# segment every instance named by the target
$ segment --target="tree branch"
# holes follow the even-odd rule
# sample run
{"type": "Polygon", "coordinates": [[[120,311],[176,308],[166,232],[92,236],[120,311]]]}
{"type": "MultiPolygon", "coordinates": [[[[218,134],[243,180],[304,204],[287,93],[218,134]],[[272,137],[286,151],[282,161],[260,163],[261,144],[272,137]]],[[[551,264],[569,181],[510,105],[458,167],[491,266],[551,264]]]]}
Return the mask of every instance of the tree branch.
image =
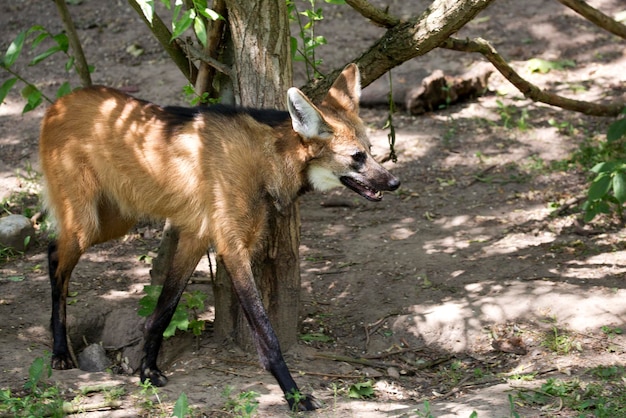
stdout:
{"type": "MultiPolygon", "coordinates": [[[[434,0],[430,7],[422,14],[405,22],[400,22],[388,30],[374,45],[353,61],[358,65],[361,72],[363,88],[393,68],[412,58],[423,55],[437,47],[449,37],[474,18],[477,14],[488,6],[494,0],[434,0]]],[[[314,100],[318,100],[322,98],[342,69],[337,69],[321,80],[313,80],[303,87],[303,91],[314,100]]]]}
{"type": "Polygon", "coordinates": [[[75,66],[83,87],[91,86],[92,82],[87,62],[79,39],[77,34],[76,29],[68,9],[65,0],[54,0],[67,34],[69,43],[73,51],[75,60],[75,66]]]}
{"type": "Polygon", "coordinates": [[[370,20],[375,24],[383,27],[390,28],[400,23],[400,19],[388,14],[384,11],[377,8],[366,0],[346,0],[347,4],[364,17],[370,20]]]}
{"type": "Polygon", "coordinates": [[[623,103],[599,104],[566,98],[559,95],[541,90],[540,88],[524,79],[498,54],[494,47],[485,40],[480,38],[472,40],[462,40],[450,38],[440,45],[443,48],[465,52],[476,52],[481,54],[490,61],[503,76],[508,80],[526,97],[532,100],[593,116],[617,116],[626,105],[623,103]]]}
{"type": "MultiPolygon", "coordinates": [[[[218,51],[221,45],[222,41],[225,24],[225,19],[219,19],[214,21],[210,22],[210,28],[206,45],[203,51],[205,55],[214,59],[218,56],[218,51]]],[[[213,89],[213,79],[215,75],[215,68],[205,61],[201,61],[197,81],[195,87],[196,93],[200,95],[207,92],[213,97],[217,97],[217,93],[213,89]]],[[[221,16],[225,16],[227,11],[223,0],[215,0],[213,3],[213,10],[221,16]]]]}
{"type": "Polygon", "coordinates": [[[144,21],[163,48],[170,56],[173,61],[190,83],[195,85],[198,69],[176,42],[170,42],[172,34],[157,14],[154,12],[152,23],[147,20],[136,0],[127,0],[130,5],[144,21]]]}
{"type": "Polygon", "coordinates": [[[562,4],[570,8],[583,17],[600,27],[622,38],[626,39],[626,25],[616,21],[598,10],[590,6],[585,2],[581,0],[557,0],[562,4]]]}
{"type": "Polygon", "coordinates": [[[203,50],[201,50],[185,42],[185,47],[190,57],[197,59],[210,66],[216,70],[230,77],[234,76],[232,68],[222,63],[218,60],[210,56],[203,50]]]}

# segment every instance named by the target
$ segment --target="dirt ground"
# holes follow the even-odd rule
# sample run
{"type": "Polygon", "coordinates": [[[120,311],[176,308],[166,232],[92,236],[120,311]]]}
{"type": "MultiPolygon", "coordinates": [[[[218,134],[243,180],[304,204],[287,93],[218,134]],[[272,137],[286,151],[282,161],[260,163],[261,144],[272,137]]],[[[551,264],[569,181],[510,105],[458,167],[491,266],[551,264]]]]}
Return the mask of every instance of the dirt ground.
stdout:
{"type": "MultiPolygon", "coordinates": [[[[601,331],[626,327],[625,232],[615,220],[605,217],[590,225],[582,224],[577,208],[584,194],[588,177],[584,167],[571,166],[563,171],[549,168],[552,162],[567,160],[581,143],[601,140],[611,120],[581,116],[526,100],[497,73],[490,78],[490,92],[477,100],[416,117],[399,110],[396,116],[398,163],[385,163],[403,182],[399,192],[386,195],[382,203],[370,203],[345,190],[305,195],[301,200],[302,335],[316,338],[298,343],[285,357],[301,388],[322,400],[326,406],[311,416],[336,417],[415,417],[428,399],[434,417],[499,417],[510,416],[509,396],[521,387],[538,387],[546,378],[580,376],[593,365],[625,364],[626,337],[601,331]],[[543,344],[553,330],[570,337],[573,348],[566,354],[556,354],[543,344]],[[374,381],[375,398],[352,400],[344,393],[352,383],[374,381]],[[529,383],[506,378],[515,374],[536,375],[529,383]]],[[[498,0],[457,35],[487,38],[530,81],[567,96],[590,100],[626,100],[626,43],[595,27],[555,1],[533,0],[498,0]],[[575,61],[574,68],[542,74],[527,71],[527,60],[534,58],[575,61]]],[[[103,341],[114,359],[118,351],[135,349],[141,321],[136,314],[150,267],[142,256],[155,253],[161,225],[143,224],[123,241],[97,246],[86,254],[73,275],[69,313],[74,343],[103,341]],[[120,346],[107,346],[104,334],[122,337],[120,346]]],[[[86,0],[70,6],[90,63],[95,65],[94,82],[131,90],[136,96],[162,104],[184,104],[181,76],[124,1],[106,2],[86,0]],[[133,44],[144,49],[137,58],[126,51],[133,44]]],[[[252,390],[260,394],[259,417],[289,416],[282,394],[274,379],[257,365],[255,357],[214,339],[208,329],[197,344],[190,336],[177,336],[167,342],[161,361],[171,381],[158,393],[168,409],[183,391],[198,416],[233,416],[222,411],[225,389],[232,385],[234,394],[252,390]]],[[[40,235],[25,255],[0,265],[0,387],[18,390],[24,382],[33,359],[51,350],[49,291],[45,255],[46,238],[40,235]]],[[[0,108],[0,198],[30,194],[36,187],[38,130],[44,107],[22,116],[23,99],[13,93],[0,108]]],[[[324,5],[326,19],[319,24],[319,34],[326,36],[329,44],[319,49],[324,69],[333,69],[357,54],[382,32],[346,7],[324,5]]],[[[91,417],[158,416],[160,409],[144,410],[135,375],[71,371],[54,371],[52,378],[69,392],[88,384],[107,382],[127,389],[118,409],[82,414],[91,417]]],[[[17,0],[0,4],[0,48],[4,51],[19,30],[39,23],[55,33],[62,29],[52,2],[38,2],[36,13],[28,0],[17,0]]],[[[481,57],[437,49],[393,71],[397,86],[413,86],[437,68],[451,74],[461,74],[481,57]]],[[[17,67],[51,95],[66,78],[62,59],[54,57],[35,67],[17,67]]],[[[378,157],[388,154],[385,108],[362,109],[378,157]]],[[[404,17],[421,12],[429,2],[390,1],[390,12],[404,17]]],[[[201,262],[191,287],[210,294],[208,262],[201,262]]],[[[571,415],[567,410],[547,411],[521,404],[515,410],[523,417],[571,415]]],[[[589,2],[611,16],[625,8],[619,0],[595,0],[589,2]]],[[[303,70],[296,68],[296,86],[303,83],[303,70]]],[[[0,84],[9,76],[0,71],[0,84]]]]}

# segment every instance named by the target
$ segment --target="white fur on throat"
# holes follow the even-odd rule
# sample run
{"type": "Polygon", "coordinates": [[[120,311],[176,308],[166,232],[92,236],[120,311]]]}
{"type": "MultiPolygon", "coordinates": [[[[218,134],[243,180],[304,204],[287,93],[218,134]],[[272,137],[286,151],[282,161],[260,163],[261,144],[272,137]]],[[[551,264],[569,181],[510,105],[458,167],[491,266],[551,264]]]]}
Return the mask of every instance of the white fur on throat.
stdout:
{"type": "Polygon", "coordinates": [[[342,184],[337,177],[331,171],[324,167],[318,166],[313,165],[308,168],[308,175],[309,181],[315,190],[322,191],[328,190],[333,188],[342,186],[342,184]]]}

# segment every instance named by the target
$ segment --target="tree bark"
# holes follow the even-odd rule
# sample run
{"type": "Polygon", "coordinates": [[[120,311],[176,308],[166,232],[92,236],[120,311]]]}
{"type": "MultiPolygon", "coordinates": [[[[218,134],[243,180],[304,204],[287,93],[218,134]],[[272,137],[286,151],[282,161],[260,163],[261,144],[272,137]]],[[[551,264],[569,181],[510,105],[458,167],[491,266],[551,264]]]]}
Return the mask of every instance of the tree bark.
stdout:
{"type": "MultiPolygon", "coordinates": [[[[285,1],[271,0],[225,0],[234,53],[235,90],[240,93],[239,104],[244,106],[286,109],[286,91],[292,84],[289,36],[289,25],[285,1]]],[[[283,214],[274,213],[270,216],[268,242],[253,268],[257,284],[275,331],[284,350],[296,342],[298,326],[300,281],[298,246],[300,239],[299,210],[297,202],[283,214]]],[[[231,289],[230,280],[219,260],[214,288],[216,317],[214,327],[216,335],[223,338],[233,338],[240,346],[251,348],[250,333],[243,313],[231,289]]]]}

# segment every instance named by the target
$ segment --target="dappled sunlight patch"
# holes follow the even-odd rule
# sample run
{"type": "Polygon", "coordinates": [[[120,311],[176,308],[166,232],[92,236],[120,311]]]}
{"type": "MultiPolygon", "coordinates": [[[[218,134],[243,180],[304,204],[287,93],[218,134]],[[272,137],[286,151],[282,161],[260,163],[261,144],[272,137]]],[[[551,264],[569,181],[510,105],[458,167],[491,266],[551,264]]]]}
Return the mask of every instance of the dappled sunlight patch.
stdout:
{"type": "Polygon", "coordinates": [[[107,292],[98,296],[103,299],[112,301],[139,297],[143,296],[143,286],[149,283],[137,283],[129,285],[128,289],[124,290],[111,289],[107,292]]]}
{"type": "Polygon", "coordinates": [[[22,110],[24,106],[23,102],[11,100],[7,98],[0,104],[0,117],[5,117],[5,116],[9,117],[13,116],[14,117],[22,114],[22,110]]]}
{"type": "Polygon", "coordinates": [[[565,278],[574,278],[577,280],[581,280],[584,284],[585,280],[603,279],[610,277],[614,277],[626,273],[626,266],[619,268],[614,265],[605,265],[602,263],[598,263],[597,266],[589,266],[589,264],[594,264],[587,261],[582,262],[574,259],[573,261],[566,263],[566,265],[560,268],[555,268],[550,270],[551,272],[559,275],[565,278]]]}
{"type": "Polygon", "coordinates": [[[451,216],[453,217],[446,217],[439,219],[435,220],[434,223],[439,226],[443,229],[450,229],[459,227],[463,226],[471,220],[471,216],[463,214],[465,215],[451,216]]]}
{"type": "MultiPolygon", "coordinates": [[[[395,147],[396,151],[401,157],[396,165],[390,167],[395,169],[397,165],[401,167],[403,162],[415,160],[426,156],[433,151],[437,143],[432,141],[434,136],[422,133],[418,134],[413,130],[404,130],[398,127],[396,130],[396,143],[395,147]]],[[[372,152],[378,160],[389,153],[389,142],[387,130],[378,130],[368,134],[372,145],[372,152]]]]}
{"type": "Polygon", "coordinates": [[[497,241],[489,245],[485,246],[482,250],[485,256],[490,256],[517,253],[522,249],[552,242],[557,238],[553,232],[542,232],[542,233],[535,235],[523,233],[509,234],[497,241]]]}
{"type": "Polygon", "coordinates": [[[453,254],[460,249],[464,249],[470,246],[469,242],[466,239],[460,240],[456,237],[452,236],[448,236],[438,240],[435,240],[425,243],[423,247],[424,251],[428,254],[442,253],[453,254]]]}

